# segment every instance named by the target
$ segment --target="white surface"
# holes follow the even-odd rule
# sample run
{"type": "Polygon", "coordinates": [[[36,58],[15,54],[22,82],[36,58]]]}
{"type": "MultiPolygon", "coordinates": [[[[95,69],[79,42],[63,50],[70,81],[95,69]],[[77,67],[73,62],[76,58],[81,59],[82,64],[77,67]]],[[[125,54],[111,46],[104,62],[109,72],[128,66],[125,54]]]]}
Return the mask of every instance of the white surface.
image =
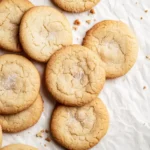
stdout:
{"type": "MultiPolygon", "coordinates": [[[[110,125],[109,130],[106,136],[102,139],[100,143],[91,150],[150,150],[150,61],[145,58],[146,55],[150,55],[150,12],[146,13],[144,11],[150,8],[150,0],[103,0],[95,7],[96,15],[88,15],[88,12],[83,13],[79,14],[71,14],[65,13],[69,20],[72,26],[74,20],[78,18],[81,22],[81,25],[77,31],[73,31],[74,37],[74,43],[81,43],[86,31],[96,23],[93,21],[96,17],[97,22],[103,20],[108,19],[122,20],[128,24],[133,29],[136,34],[138,38],[140,47],[138,59],[135,65],[129,73],[123,77],[117,79],[111,80],[107,80],[104,88],[100,95],[100,96],[106,105],[109,111],[110,117],[110,125]],[[84,21],[89,19],[92,20],[91,26],[84,21]],[[143,90],[144,85],[148,89],[143,90]],[[143,20],[139,19],[143,16],[143,20]]],[[[42,116],[39,122],[33,127],[23,132],[15,134],[4,134],[3,141],[3,146],[14,143],[22,143],[27,144],[38,147],[41,150],[58,150],[63,149],[56,145],[53,141],[49,143],[44,140],[44,138],[38,138],[35,136],[40,130],[49,128],[49,123],[51,114],[54,107],[55,102],[50,98],[48,94],[44,89],[44,84],[42,83],[41,93],[45,103],[45,108],[42,116]],[[43,147],[45,143],[47,146],[43,147]]],[[[48,0],[30,0],[36,5],[48,5],[54,7],[52,3],[48,0]]],[[[37,64],[36,66],[40,71],[43,75],[44,65],[37,64]]]]}

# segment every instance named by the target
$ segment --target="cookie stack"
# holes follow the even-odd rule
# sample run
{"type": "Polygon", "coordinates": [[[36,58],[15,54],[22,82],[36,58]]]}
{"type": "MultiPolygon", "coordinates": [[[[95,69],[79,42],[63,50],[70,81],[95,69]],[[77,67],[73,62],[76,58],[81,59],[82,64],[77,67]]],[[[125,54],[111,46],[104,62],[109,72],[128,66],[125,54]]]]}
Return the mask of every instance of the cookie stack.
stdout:
{"type": "Polygon", "coordinates": [[[68,149],[88,149],[92,147],[99,142],[99,140],[107,133],[109,119],[107,110],[101,100],[97,98],[104,85],[105,81],[105,71],[101,63],[100,59],[98,55],[87,48],[82,46],[76,45],[64,47],[52,55],[47,65],[46,72],[46,83],[49,91],[56,100],[61,104],[56,107],[53,113],[51,123],[51,131],[56,141],[68,149]]]}
{"type": "MultiPolygon", "coordinates": [[[[58,103],[53,112],[50,126],[52,135],[57,142],[66,148],[72,150],[79,150],[88,149],[96,145],[99,141],[106,133],[108,129],[109,119],[108,111],[103,103],[98,97],[99,94],[103,88],[106,79],[119,77],[125,74],[131,69],[135,62],[137,57],[138,49],[136,37],[126,24],[122,22],[109,20],[103,21],[97,24],[91,29],[87,33],[83,41],[83,46],[79,45],[73,45],[72,31],[69,23],[65,16],[54,8],[45,6],[33,6],[33,4],[26,0],[2,0],[0,3],[0,46],[1,48],[10,52],[19,52],[24,51],[28,57],[39,62],[48,63],[46,64],[45,77],[46,85],[50,93],[58,103]]],[[[24,130],[35,124],[39,119],[43,110],[43,102],[39,93],[40,87],[40,77],[38,72],[34,65],[26,58],[22,56],[14,54],[6,54],[1,56],[0,57],[0,123],[4,132],[10,132],[12,133],[24,130]]],[[[65,3],[59,0],[53,0],[58,6],[67,11],[74,12],[80,12],[88,10],[100,1],[96,0],[92,2],[87,2],[81,1],[77,6],[75,1],[65,3]]],[[[5,148],[7,149],[16,148],[35,149],[24,145],[11,145],[5,148]]]]}
{"type": "MultiPolygon", "coordinates": [[[[26,129],[34,125],[39,119],[42,113],[43,109],[43,102],[39,93],[40,85],[40,77],[38,72],[34,65],[25,57],[14,54],[5,54],[0,57],[0,69],[1,67],[0,74],[0,123],[4,132],[15,133],[26,129]]],[[[10,52],[21,52],[22,49],[18,38],[19,32],[19,27],[22,17],[26,11],[33,7],[33,4],[28,1],[24,0],[2,0],[0,3],[0,46],[1,48],[10,52]]]]}
{"type": "Polygon", "coordinates": [[[40,82],[40,77],[38,72],[34,65],[27,59],[25,57],[13,54],[5,54],[0,57],[0,66],[1,70],[0,75],[0,103],[1,101],[0,108],[0,123],[4,132],[10,132],[12,133],[21,131],[26,129],[35,124],[39,119],[41,115],[43,108],[43,102],[40,95],[39,96],[40,82]]]}

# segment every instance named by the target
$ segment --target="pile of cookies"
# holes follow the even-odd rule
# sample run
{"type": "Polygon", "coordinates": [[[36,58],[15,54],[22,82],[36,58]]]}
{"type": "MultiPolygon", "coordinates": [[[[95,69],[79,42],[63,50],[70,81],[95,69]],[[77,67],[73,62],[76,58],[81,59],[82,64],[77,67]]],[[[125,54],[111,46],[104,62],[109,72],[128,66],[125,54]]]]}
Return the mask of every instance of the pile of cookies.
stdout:
{"type": "MultiPolygon", "coordinates": [[[[0,5],[0,47],[10,52],[19,52],[27,57],[14,54],[5,54],[0,57],[0,124],[4,132],[15,133],[26,129],[34,125],[39,119],[43,110],[43,102],[39,93],[40,87],[40,77],[36,68],[28,58],[41,62],[46,63],[45,80],[47,88],[50,93],[58,103],[53,112],[50,124],[51,133],[56,141],[61,145],[70,150],[84,150],[95,146],[106,133],[108,129],[109,121],[108,111],[102,101],[97,97],[103,88],[106,79],[119,77],[127,73],[132,67],[136,60],[138,52],[138,47],[137,40],[134,34],[125,23],[118,21],[108,20],[98,23],[87,32],[83,42],[83,46],[79,45],[73,45],[72,30],[68,21],[64,15],[52,7],[44,6],[35,6],[27,0],[1,0],[0,5]]],[[[71,4],[62,0],[53,0],[58,6],[67,11],[74,12],[80,12],[88,10],[99,2],[99,0],[92,2],[86,2],[82,1],[77,5],[75,0],[71,4]]],[[[37,149],[20,144],[8,146],[2,150],[17,149],[37,149]]]]}
{"type": "Polygon", "coordinates": [[[109,117],[106,108],[101,100],[97,98],[98,94],[102,89],[105,82],[105,69],[101,66],[101,62],[98,55],[85,47],[77,45],[73,45],[71,46],[64,47],[52,55],[47,65],[46,72],[46,83],[49,91],[56,100],[61,104],[56,107],[53,113],[51,123],[51,132],[56,141],[68,149],[88,149],[92,147],[97,144],[102,137],[106,134],[108,127],[109,117]]]}

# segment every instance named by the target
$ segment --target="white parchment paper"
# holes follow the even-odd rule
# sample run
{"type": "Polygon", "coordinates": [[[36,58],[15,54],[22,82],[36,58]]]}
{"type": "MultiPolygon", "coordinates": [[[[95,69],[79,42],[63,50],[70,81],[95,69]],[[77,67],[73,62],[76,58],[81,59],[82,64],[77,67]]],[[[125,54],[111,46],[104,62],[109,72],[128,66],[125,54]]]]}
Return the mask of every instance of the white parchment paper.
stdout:
{"type": "MultiPolygon", "coordinates": [[[[103,138],[99,144],[91,150],[150,150],[150,60],[146,59],[146,55],[150,55],[150,4],[150,0],[101,0],[101,2],[94,8],[97,14],[93,15],[88,15],[90,12],[86,12],[78,14],[71,14],[63,12],[67,17],[72,27],[74,19],[78,19],[82,22],[77,31],[73,31],[74,39],[74,43],[81,44],[83,38],[87,30],[91,28],[95,23],[107,19],[122,20],[130,26],[136,34],[138,38],[140,48],[137,62],[130,72],[126,75],[120,78],[112,80],[107,80],[104,88],[99,97],[103,100],[107,107],[110,115],[110,126],[107,135],[103,138]],[[84,21],[91,20],[91,24],[89,25],[84,21]],[[148,87],[144,90],[143,88],[144,86],[148,87]],[[145,10],[149,10],[146,14],[145,10]]],[[[60,150],[64,148],[59,147],[56,143],[52,141],[50,143],[44,140],[49,134],[44,133],[43,138],[38,138],[35,136],[40,130],[45,129],[49,129],[49,125],[50,119],[55,102],[49,95],[45,88],[44,82],[42,82],[41,92],[44,102],[45,108],[40,120],[37,124],[29,129],[19,133],[15,134],[4,134],[3,139],[3,146],[14,143],[22,143],[31,145],[39,148],[39,150],[60,150]],[[44,146],[46,143],[46,147],[44,146]]],[[[46,5],[50,6],[55,7],[49,0],[30,0],[36,5],[46,5]]],[[[39,63],[35,63],[37,67],[41,74],[41,80],[44,80],[43,74],[45,66],[39,63]]],[[[1,55],[4,51],[0,51],[1,55]]]]}

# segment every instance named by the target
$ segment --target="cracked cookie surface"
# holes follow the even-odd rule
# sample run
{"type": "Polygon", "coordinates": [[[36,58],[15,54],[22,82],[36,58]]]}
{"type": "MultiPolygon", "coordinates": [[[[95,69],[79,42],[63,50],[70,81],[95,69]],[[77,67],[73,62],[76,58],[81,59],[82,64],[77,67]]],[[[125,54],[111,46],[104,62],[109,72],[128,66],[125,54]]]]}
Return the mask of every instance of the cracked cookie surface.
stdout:
{"type": "Polygon", "coordinates": [[[123,75],[127,73],[132,67],[135,63],[137,58],[138,52],[138,43],[136,38],[134,34],[128,26],[124,23],[120,21],[118,21],[106,20],[99,23],[98,23],[89,30],[86,35],[83,41],[83,45],[89,48],[95,52],[99,55],[104,67],[106,71],[106,77],[109,78],[115,78],[123,75]]]}
{"type": "Polygon", "coordinates": [[[13,133],[19,132],[24,130],[32,126],[37,123],[42,113],[43,109],[43,103],[42,99],[40,95],[39,94],[35,102],[27,109],[19,113],[12,115],[0,115],[0,123],[2,127],[2,129],[4,132],[13,133]]]}
{"type": "Polygon", "coordinates": [[[101,65],[99,57],[93,52],[85,47],[77,45],[71,45],[73,46],[64,47],[52,55],[47,65],[46,72],[46,83],[49,91],[57,101],[63,104],[71,106],[82,106],[96,98],[97,96],[103,87],[103,86],[105,82],[105,72],[101,65]]]}
{"type": "Polygon", "coordinates": [[[17,55],[11,54],[8,54],[0,56],[0,114],[13,114],[21,111],[27,108],[31,105],[32,105],[38,95],[40,86],[40,77],[38,72],[34,65],[27,59],[25,57],[17,55]]]}
{"type": "Polygon", "coordinates": [[[100,99],[96,98],[96,99],[92,101],[92,102],[81,107],[69,107],[61,105],[57,106],[54,110],[52,117],[51,124],[50,126],[52,134],[55,140],[61,145],[65,147],[70,150],[86,150],[96,145],[100,140],[106,133],[108,129],[109,119],[108,113],[106,108],[102,101],[100,99]]]}
{"type": "Polygon", "coordinates": [[[1,0],[0,3],[0,47],[6,50],[16,52],[20,52],[21,50],[21,48],[19,42],[19,27],[21,19],[23,15],[26,11],[32,7],[34,5],[27,0],[1,0]]]}
{"type": "Polygon", "coordinates": [[[99,1],[100,3],[100,0],[52,0],[57,6],[66,11],[71,12],[83,12],[88,10],[95,6],[99,1]]]}
{"type": "Polygon", "coordinates": [[[61,13],[55,9],[50,7],[43,6],[39,7],[35,7],[29,10],[24,16],[21,23],[20,30],[20,40],[23,47],[26,53],[32,58],[38,61],[43,62],[47,62],[52,54],[59,49],[64,46],[73,44],[72,43],[72,31],[69,23],[66,17],[61,13]]]}
{"type": "Polygon", "coordinates": [[[2,148],[0,149],[2,150],[38,150],[38,149],[28,145],[20,144],[13,144],[11,145],[6,146],[2,148]]]}

